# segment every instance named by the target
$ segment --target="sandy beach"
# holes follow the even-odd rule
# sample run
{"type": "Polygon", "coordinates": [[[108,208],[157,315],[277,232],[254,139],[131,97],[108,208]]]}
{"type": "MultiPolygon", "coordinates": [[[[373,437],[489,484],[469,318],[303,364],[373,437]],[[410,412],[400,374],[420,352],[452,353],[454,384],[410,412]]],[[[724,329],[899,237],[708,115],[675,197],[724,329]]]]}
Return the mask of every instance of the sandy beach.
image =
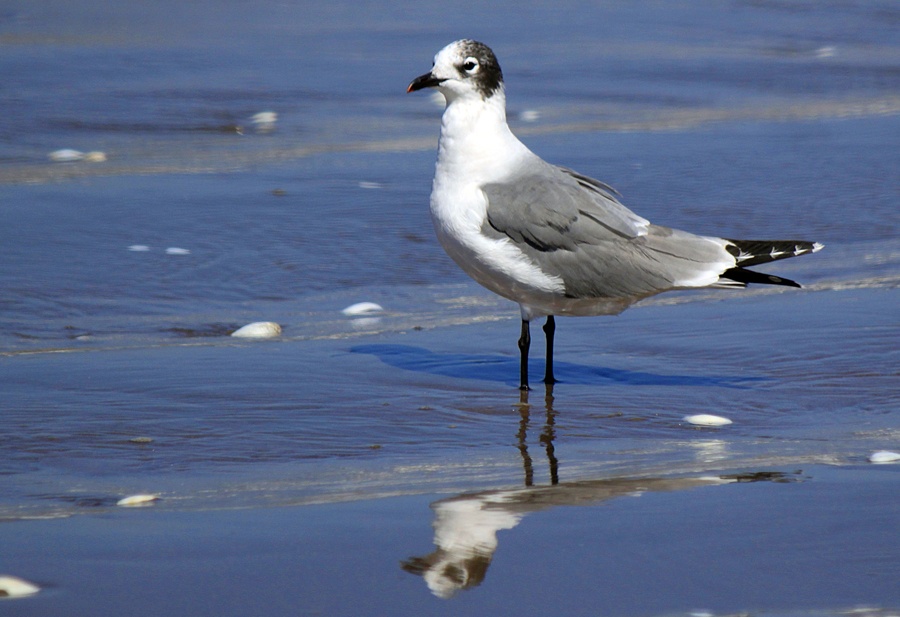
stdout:
{"type": "MultiPolygon", "coordinates": [[[[447,495],[419,495],[296,507],[179,511],[166,505],[98,513],[57,520],[21,521],[4,538],[4,559],[44,588],[33,598],[5,601],[3,611],[10,615],[245,615],[249,614],[370,615],[546,614],[549,610],[570,615],[619,614],[737,614],[893,615],[896,607],[896,468],[813,466],[795,469],[680,477],[600,480],[523,489],[508,509],[521,518],[514,527],[493,532],[498,546],[482,555],[486,571],[434,587],[453,599],[432,595],[425,577],[401,569],[402,564],[434,555],[432,511],[447,495]]],[[[477,502],[484,492],[449,497],[477,502]]],[[[495,508],[487,518],[479,523],[487,526],[498,514],[495,508]]]]}
{"type": "MultiPolygon", "coordinates": [[[[900,463],[872,463],[875,452],[900,452],[898,345],[900,106],[896,7],[890,2],[697,2],[447,6],[429,1],[404,4],[174,3],[28,3],[0,13],[0,216],[0,576],[15,576],[40,588],[26,598],[0,598],[0,614],[17,616],[148,615],[516,615],[897,617],[900,612],[900,463]],[[558,319],[555,388],[518,392],[518,307],[479,288],[441,251],[427,211],[441,108],[427,97],[404,94],[438,49],[463,35],[483,39],[499,54],[507,84],[511,127],[540,157],[611,183],[627,206],[656,223],[731,238],[798,238],[825,243],[823,252],[778,263],[772,273],[802,282],[803,289],[706,290],[653,297],[615,318],[558,319]],[[259,322],[279,324],[267,340],[231,337],[240,327],[259,322]],[[134,508],[116,504],[136,494],[153,496],[134,508]],[[697,415],[720,417],[716,426],[692,424],[697,415]]],[[[530,370],[540,376],[544,354],[535,346],[530,370]]]]}

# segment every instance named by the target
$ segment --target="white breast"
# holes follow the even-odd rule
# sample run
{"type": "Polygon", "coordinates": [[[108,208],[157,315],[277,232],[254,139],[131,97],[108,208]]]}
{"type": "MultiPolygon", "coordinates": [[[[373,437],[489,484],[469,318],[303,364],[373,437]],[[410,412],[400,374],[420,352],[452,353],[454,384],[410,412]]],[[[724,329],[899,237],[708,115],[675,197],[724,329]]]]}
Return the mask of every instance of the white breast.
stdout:
{"type": "Polygon", "coordinates": [[[533,292],[543,294],[562,294],[565,286],[560,278],[547,275],[508,239],[493,239],[481,233],[487,217],[488,200],[480,188],[486,184],[502,181],[509,177],[514,166],[525,158],[535,156],[508,130],[501,100],[499,107],[479,101],[477,105],[458,100],[446,110],[443,118],[438,157],[431,199],[431,212],[437,236],[445,249],[458,265],[478,282],[496,293],[517,301],[525,294],[533,292]]]}

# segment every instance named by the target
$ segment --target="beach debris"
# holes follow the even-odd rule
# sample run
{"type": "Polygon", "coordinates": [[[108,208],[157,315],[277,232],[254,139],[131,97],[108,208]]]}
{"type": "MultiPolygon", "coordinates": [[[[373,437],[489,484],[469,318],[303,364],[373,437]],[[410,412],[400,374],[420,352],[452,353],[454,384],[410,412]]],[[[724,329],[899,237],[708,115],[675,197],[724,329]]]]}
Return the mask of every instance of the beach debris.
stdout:
{"type": "Polygon", "coordinates": [[[150,250],[150,247],[147,245],[134,244],[136,245],[131,245],[127,247],[127,251],[138,252],[146,252],[150,250]]]}
{"type": "Polygon", "coordinates": [[[342,314],[349,316],[370,315],[374,313],[384,312],[383,307],[376,303],[372,302],[359,302],[342,309],[342,314]]]}
{"type": "Polygon", "coordinates": [[[698,414],[686,416],[682,419],[691,424],[699,426],[707,426],[712,427],[729,425],[733,422],[727,418],[710,414],[698,414]]]}
{"type": "Polygon", "coordinates": [[[0,575],[0,598],[18,598],[30,596],[40,591],[39,587],[29,582],[17,577],[0,575]]]}
{"type": "Polygon", "coordinates": [[[117,502],[116,506],[129,507],[142,506],[147,505],[159,499],[159,496],[154,494],[137,494],[122,498],[117,502]]]}
{"type": "Polygon", "coordinates": [[[363,189],[379,189],[384,188],[382,184],[378,182],[368,181],[360,181],[358,184],[359,187],[363,189]]]}
{"type": "Polygon", "coordinates": [[[871,463],[878,464],[892,463],[900,461],[900,453],[886,450],[873,452],[868,458],[871,463]]]}
{"type": "Polygon", "coordinates": [[[67,148],[54,151],[48,154],[48,158],[52,161],[57,162],[73,162],[77,161],[96,162],[103,162],[107,160],[106,153],[99,151],[93,151],[85,153],[77,150],[67,148]]]}
{"type": "Polygon", "coordinates": [[[79,161],[83,159],[85,155],[83,152],[72,149],[59,149],[48,154],[48,158],[52,161],[57,162],[68,162],[79,161]]]}
{"type": "Polygon", "coordinates": [[[127,440],[132,443],[141,444],[148,444],[154,441],[151,437],[140,436],[140,437],[129,438],[131,439],[127,440]]]}
{"type": "Polygon", "coordinates": [[[254,322],[246,325],[233,332],[231,335],[233,337],[246,338],[273,338],[282,334],[282,327],[277,323],[268,321],[266,322],[254,322]]]}
{"type": "Polygon", "coordinates": [[[178,247],[170,247],[165,250],[165,254],[174,255],[186,255],[190,254],[190,250],[178,247]]]}
{"type": "Polygon", "coordinates": [[[257,132],[264,133],[270,132],[274,130],[278,119],[277,113],[270,111],[265,111],[254,114],[251,118],[251,121],[257,132]]]}
{"type": "Polygon", "coordinates": [[[524,122],[535,122],[540,119],[541,113],[537,110],[523,110],[519,115],[519,119],[524,122]]]}
{"type": "Polygon", "coordinates": [[[251,121],[255,124],[272,124],[277,122],[278,117],[276,112],[268,111],[264,111],[256,113],[252,116],[251,121]]]}

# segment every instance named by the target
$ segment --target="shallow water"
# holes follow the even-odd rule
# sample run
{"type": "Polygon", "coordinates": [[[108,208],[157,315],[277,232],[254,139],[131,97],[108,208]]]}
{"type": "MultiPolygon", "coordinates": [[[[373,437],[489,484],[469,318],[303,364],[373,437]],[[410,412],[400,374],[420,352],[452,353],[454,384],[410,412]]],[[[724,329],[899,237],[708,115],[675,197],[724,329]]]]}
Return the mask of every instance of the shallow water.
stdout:
{"type": "Polygon", "coordinates": [[[872,450],[900,448],[898,365],[900,101],[896,31],[900,16],[894,3],[555,3],[552,8],[497,4],[448,10],[437,3],[350,6],[267,3],[155,3],[146,7],[49,1],[16,6],[0,12],[0,110],[0,411],[0,520],[106,514],[125,493],[160,493],[156,510],[169,513],[486,491],[529,485],[828,464],[863,465],[872,450]],[[440,110],[427,96],[403,94],[409,80],[427,70],[436,49],[462,35],[491,43],[504,66],[513,128],[540,156],[612,183],[629,206],[654,222],[727,237],[800,237],[823,242],[827,250],[770,269],[805,284],[803,290],[757,289],[660,295],[616,318],[559,319],[556,389],[521,397],[516,387],[518,310],[469,282],[434,241],[427,208],[440,110]],[[226,335],[241,325],[262,319],[280,322],[285,332],[277,341],[240,342],[226,335]],[[107,152],[107,162],[53,163],[46,156],[59,148],[107,152]],[[682,418],[695,412],[728,416],[735,424],[718,429],[691,427],[682,418]],[[379,302],[387,311],[375,317],[347,318],[340,309],[359,301],[379,302]],[[262,110],[278,112],[275,130],[261,132],[250,119],[262,110]]]}
{"type": "Polygon", "coordinates": [[[481,491],[440,498],[422,495],[293,508],[250,509],[218,512],[167,512],[146,508],[72,520],[22,521],[4,541],[4,556],[45,588],[33,598],[3,603],[4,614],[244,615],[249,614],[457,615],[493,613],[591,615],[794,615],[888,617],[897,613],[887,605],[896,598],[896,466],[873,468],[813,466],[756,473],[590,481],[511,491],[481,491]]]}

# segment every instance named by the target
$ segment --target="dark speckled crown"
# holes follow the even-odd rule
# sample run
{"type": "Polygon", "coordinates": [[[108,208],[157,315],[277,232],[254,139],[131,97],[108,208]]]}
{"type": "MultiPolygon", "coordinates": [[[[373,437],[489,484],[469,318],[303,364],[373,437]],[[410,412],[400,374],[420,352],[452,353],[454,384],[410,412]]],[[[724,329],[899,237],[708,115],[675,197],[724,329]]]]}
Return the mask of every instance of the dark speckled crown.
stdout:
{"type": "MultiPolygon", "coordinates": [[[[503,81],[502,70],[493,51],[486,45],[477,41],[467,39],[460,41],[460,50],[464,60],[467,57],[473,57],[478,60],[481,70],[473,77],[477,89],[484,98],[488,98],[501,88],[503,81]]],[[[463,73],[462,65],[458,69],[463,73]]]]}

